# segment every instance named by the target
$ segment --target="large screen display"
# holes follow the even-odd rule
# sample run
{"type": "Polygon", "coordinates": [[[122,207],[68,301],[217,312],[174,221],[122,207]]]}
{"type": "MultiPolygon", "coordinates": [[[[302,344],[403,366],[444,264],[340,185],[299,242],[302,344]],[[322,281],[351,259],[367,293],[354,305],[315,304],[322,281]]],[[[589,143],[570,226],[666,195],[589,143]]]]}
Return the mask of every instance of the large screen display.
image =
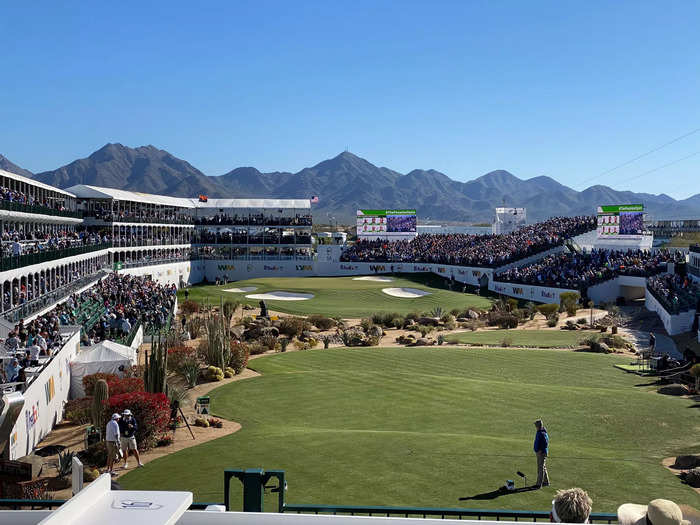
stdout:
{"type": "Polygon", "coordinates": [[[633,205],[614,205],[598,206],[597,211],[597,233],[599,238],[612,238],[616,237],[625,238],[640,237],[644,235],[644,214],[643,205],[639,204],[633,205]]]}
{"type": "Polygon", "coordinates": [[[415,209],[405,210],[364,210],[357,210],[357,232],[358,236],[382,237],[408,237],[417,235],[417,221],[415,209]]]}

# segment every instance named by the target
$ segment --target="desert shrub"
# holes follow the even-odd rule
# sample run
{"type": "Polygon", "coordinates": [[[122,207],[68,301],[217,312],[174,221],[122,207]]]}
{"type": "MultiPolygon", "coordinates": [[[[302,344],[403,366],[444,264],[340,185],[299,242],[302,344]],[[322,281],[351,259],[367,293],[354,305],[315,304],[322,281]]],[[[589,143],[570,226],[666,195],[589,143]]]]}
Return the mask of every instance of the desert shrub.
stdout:
{"type": "Polygon", "coordinates": [[[328,330],[334,327],[337,323],[332,319],[320,314],[314,314],[306,318],[311,324],[321,330],[328,330]]]}
{"type": "Polygon", "coordinates": [[[405,316],[406,320],[409,320],[418,321],[416,320],[423,316],[422,315],[420,312],[414,311],[415,312],[411,312],[405,316]]]}
{"type": "Polygon", "coordinates": [[[440,306],[438,305],[428,312],[428,316],[431,317],[440,319],[445,313],[445,310],[440,306]]]}
{"type": "Polygon", "coordinates": [[[454,320],[454,316],[450,315],[450,319],[449,319],[445,322],[444,326],[446,330],[454,330],[457,328],[457,324],[455,318],[454,320]]]}
{"type": "Polygon", "coordinates": [[[204,327],[204,318],[196,316],[191,316],[187,321],[186,327],[192,339],[198,338],[202,332],[204,327]]]}
{"type": "Polygon", "coordinates": [[[231,348],[230,356],[228,365],[234,370],[235,374],[239,374],[246,368],[249,358],[250,350],[247,344],[239,341],[234,341],[230,342],[231,348]]]}
{"type": "Polygon", "coordinates": [[[363,318],[360,323],[360,327],[361,327],[363,331],[367,332],[374,324],[371,319],[367,318],[363,318]]]}
{"type": "Polygon", "coordinates": [[[553,314],[559,312],[559,305],[552,303],[550,304],[543,304],[537,306],[537,311],[543,315],[548,318],[553,314]]]}
{"type": "Polygon", "coordinates": [[[390,325],[392,327],[397,328],[395,329],[400,329],[404,327],[406,321],[405,318],[399,315],[392,318],[390,325]]]}
{"type": "Polygon", "coordinates": [[[249,353],[251,355],[258,355],[263,354],[268,350],[267,347],[263,346],[259,341],[253,341],[248,343],[249,353]]]}
{"type": "Polygon", "coordinates": [[[92,444],[91,446],[77,454],[78,458],[84,465],[88,465],[99,468],[105,466],[107,462],[106,442],[102,441],[92,444]]]}
{"type": "Polygon", "coordinates": [[[189,316],[200,311],[200,304],[193,300],[187,300],[179,303],[178,307],[181,312],[186,315],[189,316]]]}
{"type": "Polygon", "coordinates": [[[576,330],[577,328],[576,324],[571,320],[567,320],[563,328],[567,330],[576,330]]]}
{"type": "Polygon", "coordinates": [[[176,372],[186,381],[188,388],[194,388],[198,383],[200,372],[200,361],[195,353],[186,359],[181,361],[176,372]]]}
{"type": "Polygon", "coordinates": [[[437,337],[437,344],[440,345],[441,345],[446,342],[445,336],[443,334],[439,334],[437,337]]]}
{"type": "Polygon", "coordinates": [[[64,418],[78,425],[91,423],[91,415],[92,397],[85,397],[67,401],[64,406],[64,418]]]}
{"type": "Polygon", "coordinates": [[[363,346],[365,340],[365,336],[363,332],[356,328],[341,331],[340,336],[343,342],[344,346],[350,347],[363,346]]]}
{"type": "Polygon", "coordinates": [[[629,342],[622,336],[617,334],[607,334],[607,333],[599,338],[601,342],[603,342],[612,348],[626,348],[629,346],[629,342]]]}
{"type": "Polygon", "coordinates": [[[306,341],[308,345],[308,348],[315,348],[318,344],[318,340],[312,337],[311,337],[306,341]]]}
{"type": "Polygon", "coordinates": [[[209,422],[207,418],[201,417],[196,417],[194,421],[194,426],[196,426],[206,428],[210,427],[209,426],[209,422]]]}
{"type": "Polygon", "coordinates": [[[584,318],[580,318],[575,322],[579,325],[585,325],[586,323],[586,319],[584,318]]]}
{"type": "Polygon", "coordinates": [[[300,317],[286,317],[281,320],[279,329],[280,333],[288,336],[291,338],[300,336],[303,331],[311,330],[312,326],[311,323],[300,317]]]}
{"type": "Polygon", "coordinates": [[[256,323],[252,316],[248,315],[241,318],[241,324],[243,324],[245,328],[248,328],[256,323]]]}
{"type": "Polygon", "coordinates": [[[320,338],[323,343],[324,349],[328,349],[330,344],[332,341],[332,337],[328,335],[325,335],[320,338]]]}
{"type": "Polygon", "coordinates": [[[173,371],[175,372],[179,370],[183,361],[187,360],[197,355],[197,351],[195,348],[183,345],[168,348],[168,353],[167,366],[169,371],[173,371]]]}
{"type": "Polygon", "coordinates": [[[222,312],[225,318],[230,322],[241,302],[237,301],[228,300],[223,303],[223,307],[222,312]]]}
{"type": "Polygon", "coordinates": [[[524,309],[527,313],[529,320],[533,320],[535,315],[537,311],[537,307],[535,303],[531,301],[530,301],[525,304],[525,305],[524,309]]]}
{"type": "MultiPolygon", "coordinates": [[[[97,479],[100,475],[99,469],[93,468],[89,467],[91,466],[85,465],[83,472],[83,482],[91,482],[97,479]]],[[[105,454],[106,457],[106,451],[105,454]]]]}
{"type": "Polygon", "coordinates": [[[424,337],[428,334],[432,332],[435,328],[433,326],[425,325],[417,325],[416,329],[419,333],[420,332],[422,337],[424,337]]]}
{"type": "Polygon", "coordinates": [[[452,308],[449,313],[455,317],[455,318],[463,316],[462,315],[462,310],[458,308],[452,308]]]}
{"type": "Polygon", "coordinates": [[[259,339],[260,344],[269,350],[274,350],[277,344],[277,337],[271,334],[266,334],[259,339]]]}
{"type": "Polygon", "coordinates": [[[220,419],[211,417],[213,418],[208,419],[209,426],[215,428],[221,428],[223,427],[223,423],[220,419]]]}
{"type": "Polygon", "coordinates": [[[501,339],[500,344],[503,347],[508,347],[512,346],[513,342],[512,337],[508,336],[505,336],[501,339]]]}
{"type": "Polygon", "coordinates": [[[211,381],[220,381],[224,379],[224,373],[222,369],[218,367],[213,366],[209,366],[206,370],[206,377],[211,381]]]}
{"type": "Polygon", "coordinates": [[[580,300],[580,294],[577,292],[562,292],[560,295],[560,300],[561,310],[565,310],[570,317],[576,314],[579,298],[580,300]]]}
{"type": "Polygon", "coordinates": [[[144,385],[144,381],[142,377],[119,378],[118,378],[108,380],[107,382],[110,396],[134,392],[141,392],[145,390],[144,385]]]}
{"type": "Polygon", "coordinates": [[[579,340],[579,344],[582,346],[587,347],[587,351],[598,353],[610,353],[611,351],[606,342],[605,346],[601,345],[602,339],[598,334],[591,334],[579,340]]]}
{"type": "Polygon", "coordinates": [[[498,320],[498,324],[499,328],[504,329],[508,329],[517,328],[519,322],[518,317],[512,314],[502,314],[498,320]]]}
{"type": "Polygon", "coordinates": [[[82,381],[86,396],[92,396],[94,392],[94,388],[97,381],[102,380],[108,381],[116,379],[119,377],[115,374],[99,373],[90,374],[83,377],[82,381]]]}
{"type": "Polygon", "coordinates": [[[293,344],[297,350],[308,350],[310,347],[308,341],[295,340],[293,344]]]}
{"type": "Polygon", "coordinates": [[[508,298],[506,301],[507,309],[508,311],[513,312],[518,309],[518,300],[514,298],[508,298]]]}
{"type": "Polygon", "coordinates": [[[153,447],[160,438],[167,433],[170,421],[170,404],[164,393],[133,392],[112,396],[108,399],[104,413],[105,421],[114,413],[121,413],[127,408],[131,410],[138,423],[136,438],[140,448],[147,449],[153,447]]]}
{"type": "Polygon", "coordinates": [[[559,319],[558,313],[554,313],[547,318],[547,326],[551,327],[555,327],[558,323],[559,319]]]}
{"type": "Polygon", "coordinates": [[[158,439],[158,440],[156,444],[157,447],[163,447],[171,445],[174,441],[174,439],[172,435],[165,435],[158,439]]]}
{"type": "Polygon", "coordinates": [[[286,352],[288,346],[290,342],[290,339],[286,338],[281,338],[279,339],[280,347],[280,352],[286,352]]]}

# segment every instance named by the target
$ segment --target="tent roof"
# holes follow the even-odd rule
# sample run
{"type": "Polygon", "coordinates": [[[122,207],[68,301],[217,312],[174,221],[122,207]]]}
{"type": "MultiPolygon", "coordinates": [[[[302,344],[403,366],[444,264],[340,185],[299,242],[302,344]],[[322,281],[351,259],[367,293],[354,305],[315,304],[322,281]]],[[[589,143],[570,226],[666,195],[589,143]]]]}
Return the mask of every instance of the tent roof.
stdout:
{"type": "Polygon", "coordinates": [[[78,198],[97,198],[149,203],[169,206],[173,206],[189,208],[193,208],[192,199],[172,197],[131,191],[80,184],[67,189],[75,194],[78,198]]]}
{"type": "Polygon", "coordinates": [[[32,179],[4,170],[0,169],[0,175],[21,181],[26,183],[40,188],[45,189],[71,197],[75,197],[75,195],[65,190],[55,187],[49,185],[36,180],[32,179]]]}
{"type": "Polygon", "coordinates": [[[73,361],[86,363],[91,362],[109,362],[129,360],[131,361],[135,360],[135,350],[130,347],[109,341],[102,342],[87,348],[77,354],[73,361]]]}

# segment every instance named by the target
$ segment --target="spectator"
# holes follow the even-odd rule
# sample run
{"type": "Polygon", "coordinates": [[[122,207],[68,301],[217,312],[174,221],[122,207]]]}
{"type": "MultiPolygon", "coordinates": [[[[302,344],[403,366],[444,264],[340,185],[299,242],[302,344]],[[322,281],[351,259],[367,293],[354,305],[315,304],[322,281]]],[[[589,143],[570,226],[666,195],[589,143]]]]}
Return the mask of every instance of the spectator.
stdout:
{"type": "Polygon", "coordinates": [[[580,488],[573,488],[566,490],[558,490],[552,504],[551,521],[558,523],[587,523],[591,514],[592,506],[592,500],[585,491],[580,488]]]}
{"type": "Polygon", "coordinates": [[[120,455],[120,429],[118,421],[121,417],[118,413],[114,413],[108,423],[107,422],[105,437],[107,453],[107,472],[111,475],[115,475],[113,468],[115,460],[118,460],[120,455]]]}
{"type": "Polygon", "coordinates": [[[21,369],[18,359],[12,358],[6,366],[5,372],[6,376],[6,382],[11,383],[17,381],[18,376],[21,369]]]}
{"type": "Polygon", "coordinates": [[[137,461],[138,467],[143,467],[140,458],[137,446],[136,437],[136,433],[138,429],[138,425],[136,420],[129,409],[125,409],[122,414],[119,424],[121,439],[121,446],[124,459],[124,469],[128,468],[128,460],[129,452],[132,451],[137,461]]]}
{"type": "Polygon", "coordinates": [[[675,503],[671,501],[663,499],[657,499],[652,501],[648,505],[628,504],[624,504],[619,507],[617,511],[618,521],[620,525],[691,525],[690,521],[686,519],[680,507],[675,503]]]}

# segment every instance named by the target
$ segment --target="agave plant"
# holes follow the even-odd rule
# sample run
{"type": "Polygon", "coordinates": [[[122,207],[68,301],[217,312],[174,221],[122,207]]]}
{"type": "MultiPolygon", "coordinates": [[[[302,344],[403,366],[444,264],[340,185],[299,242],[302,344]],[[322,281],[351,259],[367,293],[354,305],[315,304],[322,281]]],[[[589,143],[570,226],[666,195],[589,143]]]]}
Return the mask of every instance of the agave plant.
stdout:
{"type": "Polygon", "coordinates": [[[72,470],[72,461],[76,454],[75,452],[68,451],[66,450],[65,452],[59,451],[58,456],[58,474],[59,478],[64,478],[71,474],[72,470]]]}

